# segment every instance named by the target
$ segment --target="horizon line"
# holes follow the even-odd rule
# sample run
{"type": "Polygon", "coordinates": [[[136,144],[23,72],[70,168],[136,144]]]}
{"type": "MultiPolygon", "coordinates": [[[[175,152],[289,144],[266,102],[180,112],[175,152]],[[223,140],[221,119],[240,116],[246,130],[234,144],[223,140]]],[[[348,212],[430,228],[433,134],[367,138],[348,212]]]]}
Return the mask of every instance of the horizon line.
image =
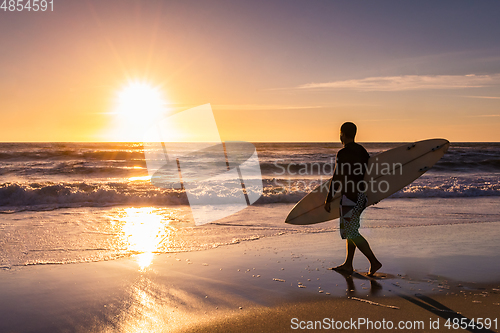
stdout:
{"type": "MultiPolygon", "coordinates": [[[[0,144],[5,143],[144,143],[144,141],[0,141],[0,144]]],[[[238,142],[261,143],[336,143],[343,144],[339,141],[257,141],[235,140],[220,141],[223,142],[238,142]]],[[[445,138],[430,138],[414,141],[355,141],[358,143],[406,143],[415,142],[434,139],[443,139],[445,138]]],[[[451,143],[500,143],[500,141],[452,141],[445,139],[451,143]]],[[[208,141],[188,141],[186,142],[168,142],[171,143],[211,143],[208,141]]],[[[212,142],[215,143],[221,143],[219,142],[212,142]]]]}

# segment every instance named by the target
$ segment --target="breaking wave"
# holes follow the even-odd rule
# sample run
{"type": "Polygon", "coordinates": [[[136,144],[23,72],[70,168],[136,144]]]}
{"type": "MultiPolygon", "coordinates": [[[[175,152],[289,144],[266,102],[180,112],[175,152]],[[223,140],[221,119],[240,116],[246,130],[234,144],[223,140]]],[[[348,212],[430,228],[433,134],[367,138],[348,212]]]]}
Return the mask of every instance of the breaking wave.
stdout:
{"type": "MultiPolygon", "coordinates": [[[[188,197],[183,189],[164,189],[153,186],[149,181],[125,181],[123,182],[27,182],[23,183],[17,182],[0,184],[0,211],[5,213],[26,210],[42,210],[75,207],[95,207],[121,205],[155,205],[160,206],[183,205],[189,204],[188,197]]],[[[429,177],[424,176],[391,196],[393,198],[467,197],[490,196],[500,196],[500,177],[479,178],[429,177]]],[[[263,182],[263,193],[255,204],[284,203],[296,203],[317,186],[319,182],[312,182],[308,180],[294,180],[288,183],[283,180],[272,180],[268,179],[263,182]]],[[[233,196],[242,194],[236,190],[227,193],[223,187],[205,187],[193,189],[197,196],[207,202],[218,203],[233,196]]]]}

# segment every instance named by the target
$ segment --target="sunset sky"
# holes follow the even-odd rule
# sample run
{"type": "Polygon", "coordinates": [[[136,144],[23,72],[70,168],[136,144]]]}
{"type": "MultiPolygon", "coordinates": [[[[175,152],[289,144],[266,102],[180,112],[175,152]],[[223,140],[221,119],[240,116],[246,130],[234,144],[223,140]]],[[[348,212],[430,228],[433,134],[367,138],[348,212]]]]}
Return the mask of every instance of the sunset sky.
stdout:
{"type": "Polygon", "coordinates": [[[134,84],[151,87],[148,101],[157,97],[164,102],[160,116],[207,103],[211,104],[222,140],[271,141],[338,141],[338,127],[345,121],[354,121],[359,127],[358,141],[413,141],[439,137],[454,141],[500,141],[500,1],[309,1],[304,0],[200,1],[54,0],[54,12],[12,12],[0,10],[0,114],[2,118],[0,141],[141,141],[145,131],[154,119],[148,107],[130,100],[127,88],[134,84]]]}

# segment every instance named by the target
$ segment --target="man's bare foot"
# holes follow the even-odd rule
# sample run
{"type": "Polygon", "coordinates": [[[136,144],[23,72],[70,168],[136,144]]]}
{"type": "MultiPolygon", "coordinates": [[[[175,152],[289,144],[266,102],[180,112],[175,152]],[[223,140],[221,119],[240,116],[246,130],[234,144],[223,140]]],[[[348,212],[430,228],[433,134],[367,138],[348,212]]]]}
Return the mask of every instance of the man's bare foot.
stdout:
{"type": "Polygon", "coordinates": [[[379,261],[375,261],[377,262],[371,263],[369,273],[366,275],[370,276],[373,276],[382,266],[382,265],[379,261]]]}
{"type": "Polygon", "coordinates": [[[351,266],[345,265],[347,264],[343,264],[335,267],[329,268],[327,269],[332,270],[334,270],[338,272],[350,274],[354,273],[353,272],[353,267],[351,266]]]}

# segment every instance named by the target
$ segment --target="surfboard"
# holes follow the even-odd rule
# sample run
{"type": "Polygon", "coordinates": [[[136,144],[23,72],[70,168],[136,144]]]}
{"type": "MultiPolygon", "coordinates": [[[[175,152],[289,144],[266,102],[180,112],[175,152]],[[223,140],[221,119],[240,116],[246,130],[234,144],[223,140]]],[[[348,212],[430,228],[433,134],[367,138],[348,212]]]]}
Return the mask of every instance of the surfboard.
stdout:
{"type": "MultiPolygon", "coordinates": [[[[400,146],[370,157],[364,179],[368,187],[366,193],[368,200],[367,206],[372,205],[402,189],[430,169],[447,152],[450,142],[444,139],[430,139],[400,146]]],[[[331,204],[330,214],[323,208],[328,192],[331,180],[328,180],[316,188],[296,204],[289,213],[285,221],[287,224],[306,225],[324,222],[339,218],[340,193],[336,193],[331,204]]]]}

